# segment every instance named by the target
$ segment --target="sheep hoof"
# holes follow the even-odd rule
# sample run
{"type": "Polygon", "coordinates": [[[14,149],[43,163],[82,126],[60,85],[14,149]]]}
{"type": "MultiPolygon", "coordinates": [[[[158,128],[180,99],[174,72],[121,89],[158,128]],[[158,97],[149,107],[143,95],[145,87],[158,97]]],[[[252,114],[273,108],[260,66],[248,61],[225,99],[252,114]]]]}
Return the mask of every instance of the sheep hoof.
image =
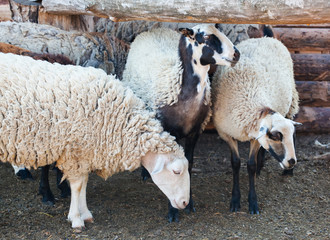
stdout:
{"type": "Polygon", "coordinates": [[[195,210],[194,204],[192,200],[191,199],[188,205],[187,205],[184,211],[188,214],[192,212],[196,212],[196,208],[195,210]]]}
{"type": "Polygon", "coordinates": [[[84,227],[75,227],[74,229],[73,227],[73,232],[76,233],[81,233],[83,228],[84,227]]]}
{"type": "Polygon", "coordinates": [[[25,169],[23,169],[19,170],[16,174],[16,176],[20,178],[22,180],[26,179],[29,180],[34,180],[32,176],[32,175],[29,170],[25,169]]]}
{"type": "Polygon", "coordinates": [[[79,231],[81,232],[83,227],[86,227],[84,226],[84,222],[83,220],[79,218],[74,218],[76,219],[69,219],[67,220],[72,221],[72,227],[75,231],[79,231]]]}
{"type": "Polygon", "coordinates": [[[293,176],[293,169],[288,169],[290,170],[283,170],[282,174],[280,175],[285,176],[293,176]]]}
{"type": "Polygon", "coordinates": [[[175,222],[179,222],[179,213],[178,209],[174,208],[172,206],[169,208],[168,217],[168,222],[171,223],[174,221],[175,222]]]}
{"type": "Polygon", "coordinates": [[[84,219],[84,222],[87,223],[94,223],[94,219],[92,218],[87,218],[89,219],[84,219]]]}
{"type": "Polygon", "coordinates": [[[233,201],[232,199],[230,206],[230,211],[233,212],[239,212],[241,208],[240,203],[239,201],[233,201]]]}
{"type": "Polygon", "coordinates": [[[251,214],[255,214],[259,215],[259,211],[257,202],[253,203],[251,203],[249,207],[249,213],[251,214]]]}

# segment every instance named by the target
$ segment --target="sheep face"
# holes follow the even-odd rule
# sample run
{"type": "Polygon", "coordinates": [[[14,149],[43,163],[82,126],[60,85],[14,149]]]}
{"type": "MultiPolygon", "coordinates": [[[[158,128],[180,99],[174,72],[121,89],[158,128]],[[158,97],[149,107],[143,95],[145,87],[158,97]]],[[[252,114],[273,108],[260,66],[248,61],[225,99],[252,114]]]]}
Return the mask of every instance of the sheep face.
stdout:
{"type": "Polygon", "coordinates": [[[153,181],[168,198],[170,201],[172,206],[176,208],[181,209],[185,208],[189,204],[190,184],[190,179],[188,169],[188,162],[185,157],[179,158],[173,153],[161,154],[151,153],[149,152],[142,160],[142,164],[149,172],[151,176],[153,181]]]}
{"type": "Polygon", "coordinates": [[[201,24],[193,27],[192,29],[188,28],[180,28],[179,30],[186,38],[187,48],[192,48],[192,52],[194,53],[193,58],[196,65],[200,64],[204,66],[206,65],[213,64],[229,66],[234,66],[237,62],[239,60],[240,54],[239,52],[230,40],[213,25],[207,24],[201,24]]]}
{"type": "Polygon", "coordinates": [[[275,114],[267,115],[263,120],[262,118],[259,131],[259,135],[257,138],[262,147],[269,151],[274,158],[278,160],[282,168],[289,169],[293,168],[297,161],[295,153],[294,140],[295,127],[293,126],[297,123],[289,119],[284,118],[281,114],[277,113],[273,113],[275,114]]]}

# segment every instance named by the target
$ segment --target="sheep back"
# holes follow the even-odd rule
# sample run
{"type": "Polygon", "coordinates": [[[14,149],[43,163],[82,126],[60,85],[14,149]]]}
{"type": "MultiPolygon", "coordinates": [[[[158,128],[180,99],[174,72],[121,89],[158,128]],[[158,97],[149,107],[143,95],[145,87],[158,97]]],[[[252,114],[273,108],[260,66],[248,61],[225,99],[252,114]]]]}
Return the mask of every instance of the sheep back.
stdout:
{"type": "Polygon", "coordinates": [[[149,108],[156,109],[166,105],[172,105],[178,101],[178,96],[181,90],[182,76],[183,69],[182,68],[178,50],[180,34],[170,29],[164,28],[160,28],[139,34],[131,45],[123,75],[123,82],[131,87],[135,94],[144,100],[149,108]]]}
{"type": "Polygon", "coordinates": [[[279,41],[273,38],[258,38],[256,39],[248,39],[238,44],[237,47],[241,53],[241,58],[234,68],[222,67],[218,68],[213,79],[212,86],[212,92],[214,117],[219,124],[220,128],[229,135],[241,141],[245,141],[249,140],[248,133],[255,128],[256,121],[252,120],[260,118],[258,110],[268,107],[278,112],[284,116],[288,114],[292,116],[298,112],[298,95],[295,86],[293,74],[293,63],[289,52],[285,46],[279,41]]]}
{"type": "Polygon", "coordinates": [[[117,172],[127,170],[131,171],[140,166],[142,157],[149,151],[159,153],[175,152],[183,157],[183,150],[168,133],[163,131],[159,121],[155,119],[155,114],[144,109],[144,103],[118,80],[99,69],[67,65],[53,64],[43,61],[37,61],[27,57],[0,53],[0,160],[3,161],[34,168],[52,163],[57,161],[57,166],[64,172],[64,178],[77,176],[93,171],[105,178],[117,172]]]}

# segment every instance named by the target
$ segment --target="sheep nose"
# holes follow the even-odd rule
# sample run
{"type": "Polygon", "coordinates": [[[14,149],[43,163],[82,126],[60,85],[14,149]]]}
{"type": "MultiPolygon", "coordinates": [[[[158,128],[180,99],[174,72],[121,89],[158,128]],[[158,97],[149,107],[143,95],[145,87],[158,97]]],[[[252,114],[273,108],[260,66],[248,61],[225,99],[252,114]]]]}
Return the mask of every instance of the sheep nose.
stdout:
{"type": "Polygon", "coordinates": [[[296,161],[292,158],[288,161],[289,165],[289,168],[291,168],[295,165],[296,161]]]}
{"type": "Polygon", "coordinates": [[[183,200],[183,205],[186,207],[188,204],[188,202],[184,201],[183,200]]]}
{"type": "Polygon", "coordinates": [[[240,53],[236,47],[234,45],[234,49],[235,51],[233,61],[238,62],[240,58],[240,53]]]}

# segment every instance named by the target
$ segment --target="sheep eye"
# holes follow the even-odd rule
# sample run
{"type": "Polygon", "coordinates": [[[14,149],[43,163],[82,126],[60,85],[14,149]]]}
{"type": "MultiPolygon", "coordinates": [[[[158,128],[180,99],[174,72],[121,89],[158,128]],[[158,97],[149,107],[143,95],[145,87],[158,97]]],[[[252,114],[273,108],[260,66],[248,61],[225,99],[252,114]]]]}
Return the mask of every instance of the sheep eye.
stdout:
{"type": "Polygon", "coordinates": [[[269,136],[269,138],[275,141],[282,141],[283,137],[282,133],[278,131],[273,131],[275,132],[270,132],[268,136],[269,136]]]}
{"type": "Polygon", "coordinates": [[[176,174],[180,174],[182,172],[178,170],[173,170],[173,173],[176,174]]]}

